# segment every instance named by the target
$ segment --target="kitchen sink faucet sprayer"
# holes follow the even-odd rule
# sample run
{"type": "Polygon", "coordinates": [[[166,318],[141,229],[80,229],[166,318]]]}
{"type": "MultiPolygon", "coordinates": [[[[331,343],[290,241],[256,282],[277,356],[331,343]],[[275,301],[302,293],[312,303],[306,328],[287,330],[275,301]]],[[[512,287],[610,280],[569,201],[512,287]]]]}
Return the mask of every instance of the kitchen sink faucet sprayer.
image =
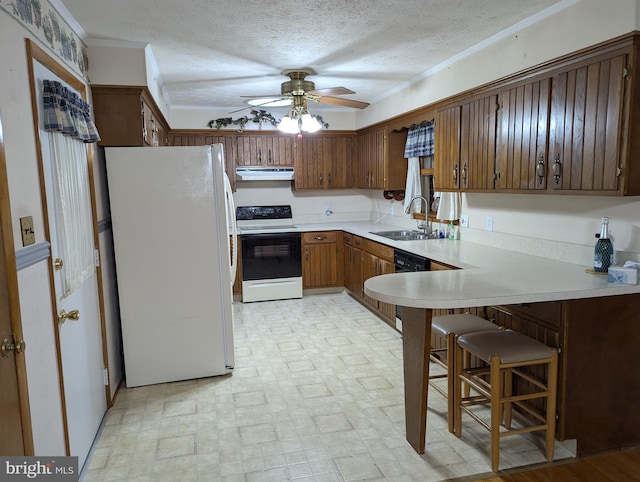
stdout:
{"type": "MultiPolygon", "coordinates": [[[[429,204],[425,197],[420,195],[412,197],[405,209],[405,213],[410,215],[414,201],[419,199],[423,201],[425,205],[427,214],[428,212],[428,208],[429,204]]],[[[425,222],[421,224],[420,220],[416,220],[417,228],[422,229],[425,234],[429,234],[432,232],[431,225],[430,221],[428,220],[428,216],[425,217],[425,222]]]]}

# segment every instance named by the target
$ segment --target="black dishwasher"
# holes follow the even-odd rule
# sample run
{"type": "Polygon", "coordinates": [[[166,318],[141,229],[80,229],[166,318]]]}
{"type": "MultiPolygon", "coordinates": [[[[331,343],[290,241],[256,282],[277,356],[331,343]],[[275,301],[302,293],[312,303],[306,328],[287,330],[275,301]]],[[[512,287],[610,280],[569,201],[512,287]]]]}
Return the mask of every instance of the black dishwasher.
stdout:
{"type": "MultiPolygon", "coordinates": [[[[412,253],[397,249],[394,249],[394,255],[395,273],[426,271],[430,271],[430,259],[412,253]]],[[[396,305],[396,318],[401,321],[401,307],[396,305]]]]}

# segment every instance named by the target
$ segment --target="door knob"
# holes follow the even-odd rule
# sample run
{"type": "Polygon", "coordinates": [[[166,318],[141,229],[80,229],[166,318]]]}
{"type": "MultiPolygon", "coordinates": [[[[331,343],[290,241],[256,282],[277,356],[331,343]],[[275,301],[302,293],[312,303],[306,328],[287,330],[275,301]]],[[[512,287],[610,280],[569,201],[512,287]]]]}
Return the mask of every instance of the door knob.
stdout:
{"type": "Polygon", "coordinates": [[[62,269],[64,264],[63,259],[59,258],[56,258],[54,262],[54,267],[56,271],[60,270],[62,269]]]}
{"type": "MultiPolygon", "coordinates": [[[[7,338],[2,341],[2,345],[0,346],[0,350],[3,358],[7,358],[10,352],[15,351],[19,354],[23,354],[26,348],[26,344],[23,339],[17,342],[13,342],[7,338]]],[[[15,335],[13,338],[15,339],[15,335]]]]}
{"type": "Polygon", "coordinates": [[[67,313],[64,309],[60,311],[59,316],[59,323],[62,324],[67,320],[71,320],[76,321],[79,319],[79,311],[77,310],[73,310],[67,313]]]}

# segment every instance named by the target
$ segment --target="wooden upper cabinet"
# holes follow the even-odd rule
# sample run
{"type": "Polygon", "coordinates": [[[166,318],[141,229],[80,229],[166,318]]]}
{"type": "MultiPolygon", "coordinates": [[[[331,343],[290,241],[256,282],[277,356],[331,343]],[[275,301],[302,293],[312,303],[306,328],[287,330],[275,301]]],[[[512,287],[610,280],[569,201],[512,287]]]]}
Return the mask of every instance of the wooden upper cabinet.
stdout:
{"type": "Polygon", "coordinates": [[[309,189],[341,189],[350,188],[354,186],[353,165],[353,135],[346,136],[310,136],[297,139],[294,144],[295,150],[295,188],[300,190],[309,189]]]}
{"type": "Polygon", "coordinates": [[[387,149],[386,144],[387,138],[386,129],[380,128],[363,133],[359,133],[357,139],[358,163],[358,187],[366,189],[384,189],[384,167],[386,160],[387,149]]]}
{"type": "Polygon", "coordinates": [[[458,190],[481,191],[492,190],[494,186],[496,155],[496,133],[497,95],[490,95],[482,98],[468,100],[459,105],[448,107],[437,111],[435,115],[434,142],[434,179],[435,189],[447,191],[458,190]]]}
{"type": "Polygon", "coordinates": [[[494,189],[496,157],[496,133],[497,95],[493,95],[471,101],[462,105],[461,110],[461,122],[460,126],[461,138],[460,143],[459,180],[460,188],[464,190],[490,190],[494,189]]]}
{"type": "Polygon", "coordinates": [[[407,160],[403,157],[406,138],[406,132],[399,133],[389,132],[386,126],[358,132],[357,139],[357,187],[363,189],[402,190],[406,188],[407,160]]]}
{"type": "Polygon", "coordinates": [[[95,123],[101,137],[98,146],[150,146],[154,147],[168,145],[168,137],[169,127],[146,87],[132,87],[93,85],[91,88],[95,123]]]}
{"type": "Polygon", "coordinates": [[[548,159],[547,148],[551,84],[551,78],[545,78],[502,90],[499,95],[499,103],[497,149],[497,190],[544,190],[547,186],[548,159]]]}
{"type": "Polygon", "coordinates": [[[553,77],[549,150],[550,155],[547,182],[550,190],[592,191],[617,194],[620,188],[620,176],[622,172],[622,136],[625,123],[624,109],[627,60],[627,55],[621,54],[602,60],[596,61],[559,73],[553,77]]]}
{"type": "Polygon", "coordinates": [[[434,138],[434,187],[436,191],[447,191],[458,190],[460,187],[460,153],[461,125],[461,106],[454,106],[437,111],[435,115],[434,138]]]}
{"type": "Polygon", "coordinates": [[[293,166],[294,162],[293,140],[290,136],[270,135],[246,135],[242,134],[237,136],[237,157],[236,162],[237,166],[263,166],[261,167],[293,166]]]}

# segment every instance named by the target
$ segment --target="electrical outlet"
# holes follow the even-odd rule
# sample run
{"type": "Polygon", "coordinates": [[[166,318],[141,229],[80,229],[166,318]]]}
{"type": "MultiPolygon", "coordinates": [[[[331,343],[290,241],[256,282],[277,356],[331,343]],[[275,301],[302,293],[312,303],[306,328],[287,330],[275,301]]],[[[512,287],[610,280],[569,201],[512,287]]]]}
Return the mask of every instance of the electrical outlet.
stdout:
{"type": "Polygon", "coordinates": [[[460,226],[463,227],[469,227],[469,222],[468,215],[464,214],[462,214],[460,220],[460,226]]]}
{"type": "Polygon", "coordinates": [[[393,203],[391,204],[390,205],[388,209],[388,214],[393,215],[394,215],[394,205],[393,203]]]}
{"type": "Polygon", "coordinates": [[[493,217],[491,216],[487,216],[486,219],[486,230],[489,231],[493,231],[493,217]]]}

